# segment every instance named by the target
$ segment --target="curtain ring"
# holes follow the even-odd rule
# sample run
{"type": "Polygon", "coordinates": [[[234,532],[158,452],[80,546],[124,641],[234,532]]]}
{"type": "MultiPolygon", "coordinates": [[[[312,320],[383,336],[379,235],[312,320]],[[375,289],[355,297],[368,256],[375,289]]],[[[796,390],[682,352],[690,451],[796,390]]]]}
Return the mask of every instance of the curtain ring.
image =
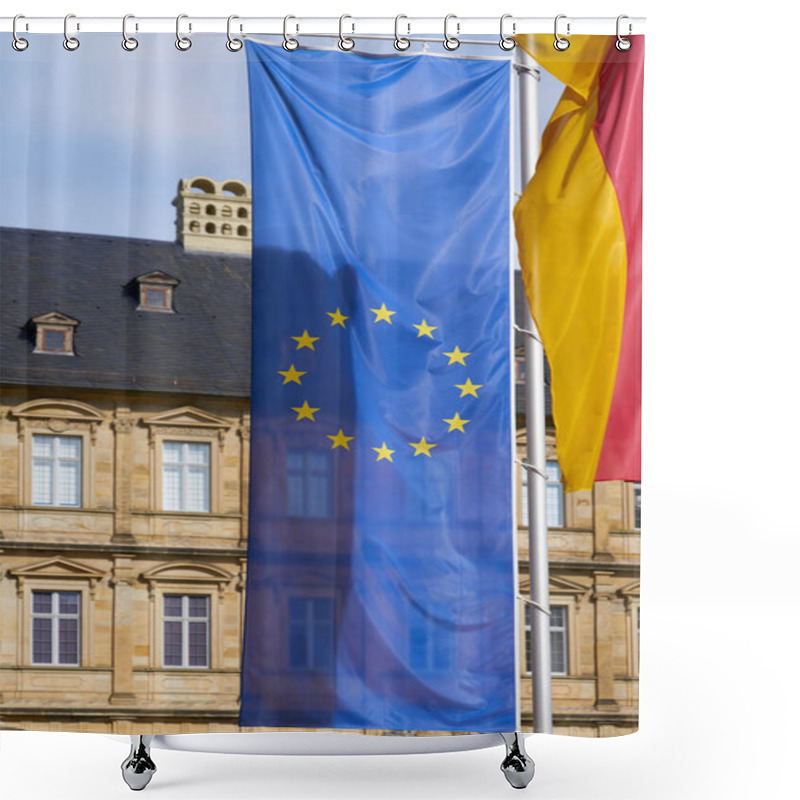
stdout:
{"type": "Polygon", "coordinates": [[[122,41],[121,45],[125,50],[131,52],[138,48],[138,39],[128,36],[126,28],[128,19],[134,18],[133,14],[128,14],[123,17],[122,26],[122,41]]]}
{"type": "MultiPolygon", "coordinates": [[[[565,51],[569,48],[570,44],[569,40],[559,35],[558,28],[559,19],[566,19],[568,15],[560,14],[555,17],[554,28],[554,33],[555,37],[554,44],[554,48],[559,51],[565,51]]],[[[568,36],[570,33],[570,23],[567,21],[566,32],[568,36]]]]}
{"type": "MultiPolygon", "coordinates": [[[[399,21],[402,19],[407,19],[406,15],[400,14],[395,19],[395,37],[394,46],[397,51],[405,51],[410,47],[411,43],[409,39],[399,35],[399,21]]],[[[410,35],[410,24],[407,23],[408,32],[410,35]]]]}
{"type": "MultiPolygon", "coordinates": [[[[67,14],[64,19],[64,37],[63,46],[66,50],[71,51],[77,50],[80,44],[79,40],[75,37],[68,36],[68,22],[70,18],[75,18],[76,14],[67,14]]],[[[79,28],[76,23],[76,30],[79,30],[79,28]]]]}
{"type": "Polygon", "coordinates": [[[237,52],[242,49],[243,43],[241,39],[232,37],[231,30],[231,21],[240,18],[236,15],[232,15],[228,17],[227,24],[227,38],[226,47],[231,52],[237,52]]]}
{"type": "MultiPolygon", "coordinates": [[[[176,40],[175,45],[178,50],[183,51],[187,51],[192,46],[192,42],[190,38],[182,36],[180,30],[180,23],[183,18],[188,18],[188,14],[179,14],[176,19],[176,40]]],[[[189,31],[191,31],[191,22],[189,25],[189,31]]]]}
{"type": "MultiPolygon", "coordinates": [[[[505,35],[504,30],[504,26],[505,20],[511,18],[512,14],[503,14],[500,20],[500,38],[499,45],[502,50],[506,51],[510,51],[514,49],[516,45],[516,41],[511,37],[505,35]]],[[[512,23],[512,33],[515,32],[515,23],[512,23]]]]}
{"type": "MultiPolygon", "coordinates": [[[[460,42],[457,37],[453,37],[449,36],[448,29],[449,19],[457,19],[457,15],[453,14],[449,14],[445,17],[444,24],[444,35],[443,46],[449,51],[454,51],[460,46],[460,42]]],[[[458,34],[460,25],[456,22],[456,31],[458,34]]]]}
{"type": "Polygon", "coordinates": [[[288,15],[284,18],[283,33],[284,40],[282,45],[285,50],[290,52],[296,50],[299,46],[299,40],[288,36],[288,21],[296,18],[292,15],[288,15]]]}
{"type": "MultiPolygon", "coordinates": [[[[352,50],[355,46],[355,41],[351,38],[343,36],[343,24],[345,19],[352,19],[351,15],[345,14],[340,17],[339,24],[339,41],[338,45],[340,49],[347,52],[352,50]]],[[[351,22],[352,30],[354,32],[354,24],[351,22]]]]}
{"type": "MultiPolygon", "coordinates": [[[[615,45],[619,52],[625,52],[631,49],[632,45],[631,40],[621,36],[620,29],[621,20],[630,18],[626,15],[621,15],[617,18],[616,31],[617,40],[615,45]]],[[[631,27],[629,23],[629,32],[630,34],[631,27]]]]}
{"type": "Polygon", "coordinates": [[[25,50],[29,46],[29,42],[24,38],[19,37],[17,34],[17,20],[24,18],[24,15],[19,14],[13,17],[12,30],[13,37],[12,46],[16,51],[21,52],[25,50]]]}

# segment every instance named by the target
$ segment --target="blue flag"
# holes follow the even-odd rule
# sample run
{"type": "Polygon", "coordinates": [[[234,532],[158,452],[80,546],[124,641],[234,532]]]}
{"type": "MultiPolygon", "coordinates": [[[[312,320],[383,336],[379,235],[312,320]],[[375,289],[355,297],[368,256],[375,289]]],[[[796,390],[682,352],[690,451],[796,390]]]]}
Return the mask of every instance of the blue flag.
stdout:
{"type": "Polygon", "coordinates": [[[510,333],[509,61],[422,55],[384,56],[309,50],[292,51],[248,41],[253,163],[253,350],[250,526],[240,725],[251,726],[450,731],[513,731],[516,725],[515,690],[510,333]]]}

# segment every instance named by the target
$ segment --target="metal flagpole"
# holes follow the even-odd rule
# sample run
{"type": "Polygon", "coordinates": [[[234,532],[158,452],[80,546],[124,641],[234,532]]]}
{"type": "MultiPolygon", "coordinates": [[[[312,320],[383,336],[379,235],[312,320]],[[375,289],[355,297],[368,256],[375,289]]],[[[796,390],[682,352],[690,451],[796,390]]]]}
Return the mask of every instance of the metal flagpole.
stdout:
{"type": "MultiPolygon", "coordinates": [[[[528,472],[529,544],[530,580],[531,634],[530,658],[532,678],[533,728],[536,733],[552,733],[552,716],[548,538],[546,514],[545,382],[543,346],[526,301],[525,306],[525,404],[527,443],[527,458],[523,466],[528,472]]],[[[539,70],[534,61],[521,47],[517,45],[515,66],[519,76],[520,157],[521,181],[524,188],[534,173],[539,144],[537,106],[539,70]]]]}

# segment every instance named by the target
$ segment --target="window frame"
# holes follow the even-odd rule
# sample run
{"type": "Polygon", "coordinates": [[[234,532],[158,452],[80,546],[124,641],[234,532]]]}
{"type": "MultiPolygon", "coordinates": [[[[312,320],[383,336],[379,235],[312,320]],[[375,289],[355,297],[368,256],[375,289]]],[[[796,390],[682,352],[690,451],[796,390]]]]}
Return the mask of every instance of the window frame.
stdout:
{"type": "Polygon", "coordinates": [[[207,670],[211,668],[212,654],[212,594],[203,592],[164,590],[160,596],[160,667],[169,670],[177,669],[186,670],[207,670]],[[205,623],[205,665],[189,664],[189,625],[192,621],[196,622],[201,621],[205,623]],[[181,664],[166,664],[166,623],[176,621],[181,622],[181,664]],[[191,617],[188,611],[190,597],[203,597],[206,601],[206,617],[191,617]],[[168,617],[165,608],[167,597],[180,597],[182,606],[180,617],[168,617]]]}
{"type": "Polygon", "coordinates": [[[309,672],[324,672],[332,668],[335,662],[335,654],[334,650],[336,629],[336,601],[334,597],[312,594],[305,595],[292,595],[287,598],[286,611],[286,639],[287,643],[286,654],[287,669],[309,672]],[[331,661],[329,665],[318,666],[314,664],[314,627],[308,625],[308,610],[313,607],[314,601],[324,601],[330,604],[330,631],[331,661]],[[294,663],[292,647],[292,630],[293,626],[292,615],[292,604],[296,602],[303,602],[306,606],[305,624],[304,625],[306,648],[305,664],[301,665],[294,663]]]}
{"type": "Polygon", "coordinates": [[[319,448],[296,446],[288,446],[285,452],[285,473],[286,483],[285,502],[286,514],[291,519],[314,520],[329,520],[334,518],[336,513],[334,485],[334,462],[331,451],[319,448]],[[312,515],[307,513],[309,506],[309,498],[311,494],[309,483],[313,476],[323,476],[327,478],[326,512],[321,515],[312,515]],[[304,513],[294,513],[295,510],[291,507],[290,477],[299,477],[302,482],[302,509],[304,513]],[[311,454],[324,456],[326,465],[326,471],[309,472],[308,459],[311,454]],[[290,469],[290,457],[293,453],[302,455],[303,461],[303,470],[296,470],[290,469]]]}
{"type": "MultiPolygon", "coordinates": [[[[566,667],[566,672],[552,672],[552,659],[551,660],[551,676],[556,678],[569,677],[574,674],[573,665],[576,642],[575,643],[576,605],[572,600],[565,597],[558,597],[558,602],[550,602],[550,609],[557,608],[563,608],[565,621],[563,632],[564,648],[566,667]]],[[[532,673],[530,667],[530,638],[532,634],[532,614],[533,606],[529,603],[523,602],[523,612],[520,617],[522,631],[520,639],[521,655],[521,671],[523,676],[531,677],[532,673]]],[[[552,616],[550,616],[549,632],[551,637],[551,656],[552,654],[552,616]]]]}
{"type": "Polygon", "coordinates": [[[546,512],[548,528],[564,528],[566,525],[566,499],[564,489],[564,485],[561,479],[561,471],[559,463],[556,459],[546,459],[545,471],[547,476],[545,491],[546,512]],[[557,489],[558,503],[558,523],[552,525],[549,518],[552,507],[551,503],[549,502],[552,489],[557,489]],[[557,477],[550,477],[550,471],[551,467],[555,467],[557,471],[557,477]]]}
{"type": "Polygon", "coordinates": [[[83,603],[82,590],[73,588],[67,589],[51,589],[33,588],[30,592],[30,605],[28,617],[30,622],[29,631],[29,659],[31,666],[42,667],[80,668],[82,664],[83,649],[82,644],[82,634],[83,626],[82,621],[83,603]],[[77,662],[60,662],[61,626],[61,619],[77,619],[76,643],[77,649],[77,662]],[[51,661],[35,661],[35,619],[51,619],[51,661]],[[73,594],[78,596],[77,604],[78,610],[75,615],[60,612],[60,598],[61,594],[73,594]],[[35,612],[34,598],[36,594],[49,594],[51,599],[51,613],[35,612]],[[53,606],[58,606],[58,611],[52,611],[53,606]]]}
{"type": "Polygon", "coordinates": [[[30,491],[30,505],[39,508],[77,509],[84,507],[84,452],[85,446],[84,437],[78,432],[65,434],[49,432],[32,431],[30,439],[29,479],[30,491]],[[47,457],[35,456],[35,441],[37,437],[52,439],[53,443],[54,456],[50,459],[53,465],[51,488],[51,494],[54,499],[51,503],[35,502],[36,493],[35,468],[37,460],[42,461],[47,457]],[[78,466],[77,483],[77,503],[66,503],[56,502],[59,482],[59,463],[62,461],[76,462],[78,466]],[[59,458],[58,453],[59,442],[63,439],[76,439],[79,444],[79,454],[77,458],[59,458]]]}
{"type": "Polygon", "coordinates": [[[160,442],[160,482],[161,494],[160,511],[168,513],[191,514],[212,514],[212,457],[212,442],[207,439],[200,440],[194,439],[173,438],[168,435],[162,438],[160,442]],[[205,497],[207,507],[199,510],[186,508],[187,488],[188,483],[186,479],[191,467],[205,467],[205,497]],[[166,508],[165,495],[165,468],[175,466],[181,466],[181,508],[166,508]],[[187,448],[192,445],[200,445],[207,448],[207,458],[205,464],[192,464],[186,460],[187,448]],[[165,460],[164,455],[165,447],[168,443],[182,445],[182,460],[178,462],[170,462],[165,460]]]}

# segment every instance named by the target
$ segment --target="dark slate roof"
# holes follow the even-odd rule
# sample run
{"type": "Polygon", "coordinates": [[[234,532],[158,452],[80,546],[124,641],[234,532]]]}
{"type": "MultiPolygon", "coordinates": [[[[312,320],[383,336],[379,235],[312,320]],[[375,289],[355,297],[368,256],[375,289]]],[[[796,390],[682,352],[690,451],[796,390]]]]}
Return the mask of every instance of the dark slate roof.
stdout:
{"type": "MultiPolygon", "coordinates": [[[[0,228],[0,382],[32,385],[170,392],[248,397],[250,390],[250,312],[251,262],[248,256],[186,251],[178,243],[36,230],[0,228]],[[28,324],[32,318],[51,311],[59,311],[79,320],[75,341],[76,357],[33,353],[34,333],[28,324]],[[180,281],[175,290],[174,314],[136,310],[139,296],[132,279],[156,269],[180,281]]],[[[526,300],[519,271],[515,273],[515,319],[522,325],[526,300]]],[[[517,413],[524,414],[524,389],[517,384],[517,413]]],[[[546,363],[546,412],[550,418],[549,367],[546,363]]],[[[515,348],[519,354],[524,342],[522,334],[515,333],[515,348]]]]}
{"type": "Polygon", "coordinates": [[[250,389],[250,306],[251,266],[250,257],[213,253],[185,252],[178,243],[32,230],[4,228],[0,230],[0,380],[9,383],[51,386],[175,392],[248,397],[250,389]],[[27,323],[32,318],[55,309],[79,320],[75,341],[76,357],[33,353],[34,333],[27,323]],[[157,269],[180,281],[174,293],[174,314],[136,310],[139,295],[131,279],[157,269]]]}

